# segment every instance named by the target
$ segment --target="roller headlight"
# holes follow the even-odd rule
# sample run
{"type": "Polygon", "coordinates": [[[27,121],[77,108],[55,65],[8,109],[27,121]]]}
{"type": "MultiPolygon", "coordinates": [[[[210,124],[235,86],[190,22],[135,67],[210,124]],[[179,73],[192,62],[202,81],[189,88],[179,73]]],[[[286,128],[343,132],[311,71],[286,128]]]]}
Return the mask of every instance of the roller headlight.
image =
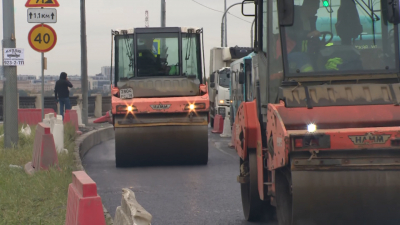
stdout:
{"type": "Polygon", "coordinates": [[[219,102],[220,104],[224,104],[224,100],[220,100],[219,102]]]}
{"type": "Polygon", "coordinates": [[[186,110],[190,110],[192,111],[198,109],[206,109],[206,104],[204,103],[196,103],[192,104],[187,104],[184,109],[186,110]]]}
{"type": "Polygon", "coordinates": [[[317,130],[317,126],[314,124],[308,124],[307,127],[307,129],[309,133],[313,133],[317,130]]]}
{"type": "Polygon", "coordinates": [[[116,108],[117,113],[134,113],[132,112],[137,111],[137,108],[134,106],[120,105],[119,104],[116,108]]]}

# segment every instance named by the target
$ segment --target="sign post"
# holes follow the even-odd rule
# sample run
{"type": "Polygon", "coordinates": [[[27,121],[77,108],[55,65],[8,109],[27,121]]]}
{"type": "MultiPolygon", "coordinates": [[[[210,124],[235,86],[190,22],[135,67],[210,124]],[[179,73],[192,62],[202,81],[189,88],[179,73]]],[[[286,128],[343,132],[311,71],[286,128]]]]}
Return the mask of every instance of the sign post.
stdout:
{"type": "Polygon", "coordinates": [[[44,117],[44,76],[45,62],[44,53],[49,51],[55,47],[57,41],[57,37],[56,33],[53,28],[43,23],[57,23],[57,13],[56,9],[50,8],[45,9],[44,7],[59,7],[59,4],[57,0],[27,0],[26,7],[41,7],[39,8],[31,8],[27,10],[27,19],[28,23],[41,23],[32,28],[28,35],[28,40],[31,47],[35,50],[41,53],[41,64],[42,86],[42,120],[44,117]]]}

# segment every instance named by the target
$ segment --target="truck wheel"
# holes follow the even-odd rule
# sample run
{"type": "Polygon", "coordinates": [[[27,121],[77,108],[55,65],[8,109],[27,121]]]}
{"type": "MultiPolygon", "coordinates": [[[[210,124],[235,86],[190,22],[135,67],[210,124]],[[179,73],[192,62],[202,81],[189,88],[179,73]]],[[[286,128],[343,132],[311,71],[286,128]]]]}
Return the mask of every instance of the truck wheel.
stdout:
{"type": "Polygon", "coordinates": [[[210,118],[210,124],[211,128],[214,128],[214,118],[210,118]]]}
{"type": "Polygon", "coordinates": [[[276,171],[275,174],[276,202],[277,206],[276,209],[276,213],[279,224],[280,225],[291,225],[292,223],[292,198],[290,185],[288,179],[282,171],[276,171]]]}
{"type": "Polygon", "coordinates": [[[257,158],[255,149],[254,150],[249,151],[248,166],[249,182],[241,185],[241,189],[242,203],[245,219],[249,221],[255,221],[259,219],[261,215],[263,210],[262,201],[259,196],[258,189],[258,183],[257,158]]]}

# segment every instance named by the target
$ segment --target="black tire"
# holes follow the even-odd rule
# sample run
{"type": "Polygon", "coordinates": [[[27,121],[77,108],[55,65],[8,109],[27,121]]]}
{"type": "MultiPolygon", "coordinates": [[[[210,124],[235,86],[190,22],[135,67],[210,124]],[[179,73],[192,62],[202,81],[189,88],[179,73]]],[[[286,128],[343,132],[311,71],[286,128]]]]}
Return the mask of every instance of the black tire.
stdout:
{"type": "Polygon", "coordinates": [[[211,128],[214,128],[214,118],[210,118],[210,124],[211,128]]]}
{"type": "Polygon", "coordinates": [[[118,168],[125,167],[129,166],[129,164],[127,160],[126,161],[127,157],[126,156],[124,157],[123,153],[119,150],[118,149],[116,144],[115,149],[115,159],[116,167],[118,168]]]}
{"type": "Polygon", "coordinates": [[[288,179],[283,172],[279,171],[275,171],[276,202],[277,206],[276,209],[276,213],[279,224],[280,225],[292,225],[292,201],[291,188],[288,179]]]}
{"type": "Polygon", "coordinates": [[[208,163],[208,147],[205,151],[204,149],[204,153],[203,151],[202,154],[196,159],[195,163],[199,165],[207,165],[208,163]]]}
{"type": "Polygon", "coordinates": [[[249,153],[248,161],[249,165],[248,164],[249,172],[249,183],[241,184],[241,189],[242,203],[244,215],[246,220],[251,221],[255,221],[259,220],[263,212],[263,203],[259,196],[258,187],[258,181],[257,160],[256,151],[252,149],[249,153]]]}

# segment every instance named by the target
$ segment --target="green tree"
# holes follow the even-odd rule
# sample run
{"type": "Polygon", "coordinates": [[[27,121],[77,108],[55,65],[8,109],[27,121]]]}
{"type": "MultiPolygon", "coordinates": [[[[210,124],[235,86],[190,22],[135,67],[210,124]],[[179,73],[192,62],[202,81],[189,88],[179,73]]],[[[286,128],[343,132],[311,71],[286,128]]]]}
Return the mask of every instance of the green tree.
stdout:
{"type": "Polygon", "coordinates": [[[19,89],[18,92],[20,97],[21,96],[29,96],[28,92],[24,90],[19,89]]]}

